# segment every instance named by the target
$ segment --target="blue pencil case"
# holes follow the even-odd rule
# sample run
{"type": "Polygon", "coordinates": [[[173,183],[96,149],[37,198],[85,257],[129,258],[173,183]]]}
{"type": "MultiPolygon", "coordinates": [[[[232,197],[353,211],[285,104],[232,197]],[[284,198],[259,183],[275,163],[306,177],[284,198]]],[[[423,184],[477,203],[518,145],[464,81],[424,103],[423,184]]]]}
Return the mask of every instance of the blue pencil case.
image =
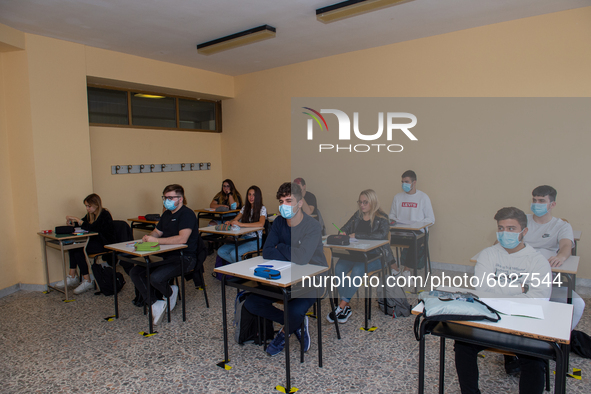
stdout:
{"type": "Polygon", "coordinates": [[[260,277],[267,279],[279,279],[281,278],[281,274],[278,270],[261,267],[257,267],[254,271],[254,275],[260,277]]]}

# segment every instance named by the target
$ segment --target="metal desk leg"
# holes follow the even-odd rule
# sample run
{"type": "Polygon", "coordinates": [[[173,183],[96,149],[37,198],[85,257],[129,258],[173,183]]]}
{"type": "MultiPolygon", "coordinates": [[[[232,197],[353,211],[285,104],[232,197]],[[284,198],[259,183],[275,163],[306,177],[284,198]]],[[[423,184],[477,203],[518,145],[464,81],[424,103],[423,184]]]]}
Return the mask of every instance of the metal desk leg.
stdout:
{"type": "Polygon", "coordinates": [[[415,284],[414,291],[413,295],[418,293],[417,284],[416,278],[417,278],[418,271],[419,255],[418,240],[418,236],[416,232],[417,231],[413,231],[414,237],[414,243],[413,250],[414,248],[415,265],[413,270],[415,279],[415,284]]]}
{"type": "Polygon", "coordinates": [[[440,358],[439,365],[440,363],[439,374],[439,394],[444,394],[444,385],[445,363],[445,339],[444,337],[440,337],[440,358]]]}
{"type": "Polygon", "coordinates": [[[152,310],[151,295],[151,291],[150,268],[150,261],[149,256],[145,256],[147,257],[144,257],[146,264],[146,273],[148,286],[146,287],[148,288],[147,303],[149,322],[149,334],[153,334],[153,315],[152,310]]]}
{"type": "MultiPolygon", "coordinates": [[[[365,300],[365,316],[364,327],[365,331],[368,331],[369,330],[368,323],[368,298],[366,293],[365,297],[364,302],[365,300]]],[[[366,257],[365,255],[365,271],[367,274],[368,268],[367,255],[366,257]]]]}
{"type": "Polygon", "coordinates": [[[317,314],[317,318],[318,342],[319,363],[319,367],[322,368],[323,364],[322,363],[322,338],[321,309],[321,304],[322,298],[317,293],[317,310],[318,310],[317,314]]]}
{"type": "Polygon", "coordinates": [[[423,319],[420,329],[421,335],[419,343],[419,365],[418,388],[418,394],[424,394],[424,383],[425,361],[425,344],[424,325],[425,321],[423,319]]]}
{"type": "Polygon", "coordinates": [[[239,244],[238,246],[238,237],[236,236],[234,236],[235,248],[236,262],[240,261],[239,260],[238,249],[239,244]]]}
{"type": "Polygon", "coordinates": [[[284,323],[285,345],[284,349],[286,358],[286,383],[285,390],[288,394],[291,390],[290,365],[289,327],[289,304],[288,295],[286,289],[282,287],[284,306],[284,323]]]}
{"type": "Polygon", "coordinates": [[[185,288],[184,267],[184,261],[181,255],[181,278],[180,276],[182,291],[181,289],[182,295],[182,314],[183,322],[187,321],[186,320],[185,299],[185,288]]]}
{"type": "Polygon", "coordinates": [[[63,242],[64,241],[59,241],[63,268],[63,275],[65,299],[65,301],[69,301],[68,287],[66,277],[66,271],[65,252],[63,242]]]}
{"type": "Polygon", "coordinates": [[[572,295],[576,285],[576,274],[568,274],[568,278],[567,297],[567,302],[568,304],[572,304],[572,295]]]}
{"type": "Polygon", "coordinates": [[[222,286],[221,290],[222,294],[222,309],[223,331],[224,353],[224,363],[229,363],[228,344],[227,322],[226,299],[226,275],[222,275],[221,286],[222,286]]]}
{"type": "Polygon", "coordinates": [[[114,296],[115,317],[115,318],[119,319],[118,306],[118,295],[116,289],[117,289],[116,285],[117,285],[116,277],[117,259],[116,252],[112,250],[113,271],[113,288],[115,289],[114,296]]]}
{"type": "Polygon", "coordinates": [[[50,285],[48,267],[47,253],[47,249],[46,238],[42,237],[41,238],[41,239],[43,243],[43,253],[45,265],[46,285],[46,292],[50,292],[50,285]]]}

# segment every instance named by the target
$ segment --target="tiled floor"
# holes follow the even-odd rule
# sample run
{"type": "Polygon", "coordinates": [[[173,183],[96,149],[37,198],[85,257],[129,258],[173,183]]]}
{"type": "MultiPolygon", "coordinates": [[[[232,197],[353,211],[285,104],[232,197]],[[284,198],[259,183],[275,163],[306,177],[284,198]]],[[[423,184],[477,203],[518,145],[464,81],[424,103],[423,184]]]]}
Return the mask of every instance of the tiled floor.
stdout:
{"type": "MultiPolygon", "coordinates": [[[[231,371],[227,371],[215,366],[223,357],[220,283],[209,276],[207,280],[210,308],[206,310],[203,294],[191,286],[187,287],[187,322],[182,322],[180,305],[173,311],[172,322],[157,326],[158,335],[147,338],[139,335],[139,331],[147,331],[147,319],[140,309],[131,304],[133,288],[129,282],[120,294],[120,319],[109,323],[102,318],[113,314],[112,297],[96,296],[89,292],[76,297],[76,302],[63,303],[61,293],[19,292],[0,299],[0,393],[276,393],[275,386],[285,384],[284,354],[271,359],[261,348],[251,344],[240,346],[230,340],[231,371]]],[[[333,325],[322,319],[323,333],[324,367],[318,368],[316,322],[311,319],[312,346],[303,364],[299,364],[299,343],[292,337],[292,385],[304,393],[412,393],[417,391],[418,345],[412,331],[414,317],[392,319],[378,312],[376,300],[371,324],[379,327],[373,334],[359,330],[363,323],[363,300],[353,300],[353,317],[342,328],[342,340],[337,340],[333,325]]],[[[504,374],[501,356],[488,353],[484,359],[480,359],[480,386],[483,393],[518,393],[518,379],[504,374]]],[[[570,368],[582,368],[583,380],[567,379],[567,393],[591,393],[591,361],[571,354],[570,368]]],[[[437,393],[438,339],[429,337],[427,341],[426,393],[437,393]]],[[[453,358],[452,345],[449,340],[446,364],[446,393],[459,393],[453,358]]],[[[586,313],[577,329],[591,333],[591,317],[586,313]]],[[[234,289],[229,289],[229,319],[232,319],[234,289]]],[[[211,273],[213,261],[211,257],[206,261],[206,271],[211,273]]],[[[327,312],[329,302],[323,301],[323,315],[327,312]]]]}

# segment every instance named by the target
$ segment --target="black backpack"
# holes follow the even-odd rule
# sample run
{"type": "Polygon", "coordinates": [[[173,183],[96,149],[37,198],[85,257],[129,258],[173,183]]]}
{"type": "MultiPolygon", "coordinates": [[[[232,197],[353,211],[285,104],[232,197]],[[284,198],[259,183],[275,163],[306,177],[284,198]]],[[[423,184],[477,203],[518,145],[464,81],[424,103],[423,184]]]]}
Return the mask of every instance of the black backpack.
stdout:
{"type": "MultiPolygon", "coordinates": [[[[113,268],[99,264],[93,264],[92,269],[96,282],[99,287],[100,291],[94,294],[98,294],[102,293],[106,296],[110,296],[114,294],[113,283],[113,268]]],[[[126,283],[123,276],[119,271],[116,274],[117,290],[118,294],[126,283]]]]}
{"type": "Polygon", "coordinates": [[[580,356],[586,358],[591,358],[591,337],[585,333],[574,329],[571,333],[571,351],[580,356]]]}
{"type": "MultiPolygon", "coordinates": [[[[235,340],[238,344],[242,345],[249,342],[253,342],[258,345],[261,345],[263,341],[261,339],[263,335],[259,335],[258,328],[257,316],[250,313],[244,305],[244,303],[249,293],[242,290],[237,296],[235,302],[235,314],[233,322],[235,329],[235,340]]],[[[273,322],[270,320],[266,320],[266,335],[267,339],[274,339],[274,333],[273,322]]]]}

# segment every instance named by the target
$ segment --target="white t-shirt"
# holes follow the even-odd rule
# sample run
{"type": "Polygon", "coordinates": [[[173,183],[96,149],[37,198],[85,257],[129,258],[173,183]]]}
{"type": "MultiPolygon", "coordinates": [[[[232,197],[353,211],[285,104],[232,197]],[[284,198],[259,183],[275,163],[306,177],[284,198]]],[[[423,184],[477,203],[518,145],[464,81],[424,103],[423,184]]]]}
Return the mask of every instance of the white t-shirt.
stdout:
{"type": "Polygon", "coordinates": [[[535,298],[549,300],[552,289],[551,283],[552,279],[551,269],[547,259],[528,244],[520,251],[510,254],[498,243],[481,251],[478,256],[474,272],[479,281],[478,289],[493,293],[501,294],[505,296],[535,298]],[[529,284],[529,289],[528,293],[522,293],[521,287],[523,283],[529,284]],[[519,275],[517,279],[510,278],[511,274],[519,275]],[[521,274],[528,274],[527,279],[521,274]],[[547,282],[545,284],[539,283],[543,281],[547,282]]]}
{"type": "MultiPolygon", "coordinates": [[[[265,206],[262,206],[260,213],[261,218],[263,215],[266,219],[267,215],[267,211],[265,206]]],[[[253,232],[246,234],[245,237],[255,237],[257,236],[256,232],[253,232]]],[[[258,230],[258,235],[261,240],[262,240],[262,230],[258,230]]],[[[240,214],[242,214],[244,218],[244,213],[245,207],[243,206],[240,211],[240,214]]],[[[251,218],[252,216],[252,211],[251,213],[251,218]]]]}
{"type": "Polygon", "coordinates": [[[413,222],[423,222],[427,221],[433,223],[435,222],[434,215],[430,199],[424,192],[417,190],[415,194],[409,194],[405,192],[398,193],[394,198],[391,207],[389,218],[394,221],[407,224],[413,222]]]}
{"type": "Polygon", "coordinates": [[[558,218],[554,217],[546,224],[539,224],[534,221],[532,214],[527,214],[527,223],[528,231],[524,238],[524,242],[538,251],[547,259],[556,255],[559,249],[559,242],[563,239],[569,239],[574,247],[574,237],[572,227],[570,224],[558,218]]]}

